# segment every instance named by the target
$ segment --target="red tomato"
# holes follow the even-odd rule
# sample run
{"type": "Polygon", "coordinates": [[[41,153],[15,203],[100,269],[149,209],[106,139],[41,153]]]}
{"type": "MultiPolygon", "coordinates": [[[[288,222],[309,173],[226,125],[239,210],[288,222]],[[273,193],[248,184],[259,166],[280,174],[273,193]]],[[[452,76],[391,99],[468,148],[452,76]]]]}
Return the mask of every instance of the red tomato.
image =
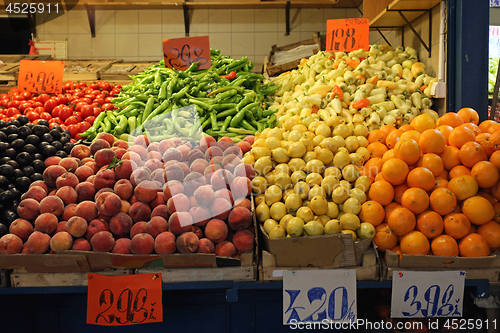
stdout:
{"type": "Polygon", "coordinates": [[[91,94],[93,97],[94,98],[98,96],[99,95],[101,95],[101,91],[99,90],[93,90],[91,93],[91,94]]]}
{"type": "Polygon", "coordinates": [[[109,91],[112,89],[111,85],[106,81],[101,81],[97,84],[99,84],[99,86],[102,90],[109,91]]]}
{"type": "Polygon", "coordinates": [[[102,112],[103,112],[102,108],[98,107],[94,107],[93,112],[93,116],[96,117],[102,112]]]}
{"type": "Polygon", "coordinates": [[[40,119],[42,119],[47,120],[47,121],[51,119],[53,117],[49,114],[51,113],[46,112],[42,112],[40,115],[40,119]]]}
{"type": "Polygon", "coordinates": [[[51,112],[58,104],[57,105],[57,100],[55,98],[51,98],[44,103],[44,107],[46,112],[51,112]]]}
{"type": "Polygon", "coordinates": [[[59,114],[59,118],[63,121],[67,121],[65,120],[67,119],[71,116],[73,112],[71,108],[67,106],[65,106],[60,110],[59,114]]]}
{"type": "Polygon", "coordinates": [[[105,102],[110,103],[112,102],[113,97],[111,96],[109,96],[105,98],[105,102]]]}
{"type": "Polygon", "coordinates": [[[103,110],[113,110],[115,108],[113,104],[111,103],[106,103],[102,105],[103,110]]]}
{"type": "Polygon", "coordinates": [[[29,102],[24,102],[26,103],[22,103],[18,108],[18,109],[21,113],[25,113],[23,112],[28,108],[32,106],[33,105],[29,102]]]}
{"type": "Polygon", "coordinates": [[[64,106],[63,105],[59,105],[57,106],[53,109],[51,113],[52,115],[52,117],[59,117],[59,114],[61,110],[64,106]]]}
{"type": "Polygon", "coordinates": [[[25,115],[29,112],[32,111],[30,112],[35,112],[33,107],[30,107],[26,108],[23,112],[24,116],[25,115]]]}
{"type": "Polygon", "coordinates": [[[0,99],[8,99],[8,95],[4,93],[0,94],[0,99]]]}
{"type": "Polygon", "coordinates": [[[81,116],[81,112],[74,112],[74,114],[72,116],[73,118],[74,116],[77,121],[77,123],[81,122],[83,119],[82,114],[81,116]]]}
{"type": "Polygon", "coordinates": [[[90,105],[84,105],[81,109],[82,118],[86,118],[93,115],[93,110],[94,108],[90,105]]]}
{"type": "Polygon", "coordinates": [[[67,104],[69,102],[69,98],[66,96],[62,95],[58,97],[57,96],[57,101],[59,105],[63,104],[67,104]]]}
{"type": "Polygon", "coordinates": [[[67,126],[61,123],[60,125],[59,123],[59,128],[60,126],[62,130],[66,130],[67,128],[67,126]]]}
{"type": "Polygon", "coordinates": [[[79,128],[78,125],[74,124],[71,124],[67,126],[67,128],[70,133],[71,137],[75,137],[79,132],[79,128]]]}
{"type": "Polygon", "coordinates": [[[94,121],[95,121],[95,117],[93,116],[88,116],[90,117],[86,117],[84,120],[92,125],[93,125],[94,121]]]}
{"type": "Polygon", "coordinates": [[[44,107],[37,107],[33,110],[37,113],[40,114],[43,112],[45,112],[45,111],[44,107]]]}
{"type": "Polygon", "coordinates": [[[43,104],[41,102],[37,101],[32,101],[32,104],[34,108],[39,107],[43,107],[43,104]]]}
{"type": "Polygon", "coordinates": [[[101,95],[108,96],[109,96],[109,91],[105,90],[104,89],[101,93],[103,94],[101,95]]]}
{"type": "Polygon", "coordinates": [[[31,123],[32,122],[33,122],[40,117],[39,114],[33,111],[28,111],[26,114],[26,115],[31,123]]]}
{"type": "Polygon", "coordinates": [[[0,107],[0,114],[2,115],[6,115],[7,111],[7,109],[1,109],[0,107]]]}
{"type": "Polygon", "coordinates": [[[25,100],[23,96],[21,95],[17,95],[13,97],[14,100],[21,101],[21,102],[25,100]]]}
{"type": "Polygon", "coordinates": [[[64,121],[64,124],[67,126],[74,124],[76,124],[78,122],[76,117],[72,116],[68,118],[64,121]]]}
{"type": "Polygon", "coordinates": [[[43,104],[48,100],[50,99],[50,96],[46,94],[40,94],[37,99],[37,100],[43,104]]]}
{"type": "Polygon", "coordinates": [[[25,100],[27,100],[31,99],[32,95],[31,93],[27,91],[23,91],[21,94],[25,100]]]}
{"type": "Polygon", "coordinates": [[[87,86],[88,85],[84,82],[80,82],[76,85],[80,88],[86,88],[87,86]]]}
{"type": "Polygon", "coordinates": [[[54,122],[50,123],[49,124],[49,129],[51,129],[56,126],[60,126],[56,123],[54,122]]]}
{"type": "Polygon", "coordinates": [[[9,109],[8,107],[7,114],[5,114],[9,117],[11,117],[15,115],[15,114],[19,114],[19,110],[17,108],[11,107],[9,109]]]}
{"type": "Polygon", "coordinates": [[[96,97],[93,102],[93,103],[97,103],[97,104],[102,106],[105,102],[105,101],[104,97],[96,98],[98,97],[96,97]]]}
{"type": "Polygon", "coordinates": [[[8,107],[9,100],[7,99],[3,99],[1,100],[0,101],[0,107],[4,108],[8,107]]]}
{"type": "Polygon", "coordinates": [[[69,90],[73,89],[73,87],[74,83],[72,81],[68,81],[64,84],[64,88],[67,90],[69,90]]]}
{"type": "Polygon", "coordinates": [[[49,123],[63,124],[62,123],[62,122],[59,117],[53,117],[50,121],[49,119],[49,123]]]}
{"type": "Polygon", "coordinates": [[[73,94],[73,95],[79,98],[83,97],[85,95],[83,91],[78,91],[73,94]]]}
{"type": "Polygon", "coordinates": [[[93,90],[97,90],[99,89],[99,85],[98,84],[94,82],[93,84],[92,82],[89,86],[89,88],[91,88],[93,90]]]}
{"type": "Polygon", "coordinates": [[[81,108],[85,105],[86,105],[88,104],[84,102],[80,100],[76,105],[75,110],[75,111],[80,112],[81,112],[81,108]]]}
{"type": "Polygon", "coordinates": [[[91,124],[85,121],[83,121],[78,124],[78,133],[82,133],[89,129],[91,126],[91,124]]]}
{"type": "Polygon", "coordinates": [[[7,106],[10,108],[11,107],[13,107],[18,108],[21,103],[21,101],[17,100],[13,100],[9,101],[7,106]]]}

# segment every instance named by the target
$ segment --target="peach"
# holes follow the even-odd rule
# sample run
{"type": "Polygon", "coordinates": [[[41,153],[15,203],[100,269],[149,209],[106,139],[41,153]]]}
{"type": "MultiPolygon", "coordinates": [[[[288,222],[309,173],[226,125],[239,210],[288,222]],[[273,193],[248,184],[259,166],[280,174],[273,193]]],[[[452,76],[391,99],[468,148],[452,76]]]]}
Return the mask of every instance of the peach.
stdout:
{"type": "Polygon", "coordinates": [[[89,177],[86,179],[86,182],[88,182],[92,184],[94,184],[94,181],[96,177],[96,175],[93,175],[89,177]]]}
{"type": "Polygon", "coordinates": [[[167,202],[167,206],[168,212],[169,214],[173,214],[175,212],[186,212],[188,211],[190,207],[189,198],[185,195],[183,193],[179,193],[170,198],[167,202]]]}
{"type": "Polygon", "coordinates": [[[184,193],[188,196],[193,196],[195,190],[201,186],[206,185],[206,181],[205,177],[201,174],[197,172],[191,172],[190,174],[185,177],[183,181],[184,189],[184,193]]]}
{"type": "Polygon", "coordinates": [[[47,167],[43,173],[43,177],[46,184],[50,187],[55,187],[56,185],[56,181],[59,177],[67,172],[62,166],[58,165],[52,165],[48,167],[47,167]]]}
{"type": "Polygon", "coordinates": [[[74,157],[81,159],[81,160],[92,155],[91,152],[90,147],[82,144],[78,144],[80,145],[75,145],[72,149],[70,153],[71,156],[74,157]]]}
{"type": "Polygon", "coordinates": [[[80,251],[91,251],[91,246],[88,240],[83,238],[77,238],[79,239],[74,240],[72,245],[71,250],[80,251]]]}
{"type": "Polygon", "coordinates": [[[127,150],[122,148],[116,147],[115,147],[110,148],[114,151],[117,159],[121,159],[123,156],[127,151],[127,150]]]}
{"type": "Polygon", "coordinates": [[[192,232],[185,232],[178,236],[176,241],[177,249],[182,253],[194,253],[198,248],[199,244],[199,240],[197,236],[192,232]]]}
{"type": "Polygon", "coordinates": [[[221,156],[225,157],[229,155],[233,155],[239,158],[241,158],[243,155],[241,150],[237,145],[233,145],[224,150],[223,155],[221,156]]]}
{"type": "Polygon", "coordinates": [[[66,227],[67,221],[60,221],[57,226],[55,233],[62,232],[62,231],[66,231],[66,227]]]}
{"type": "Polygon", "coordinates": [[[220,165],[216,164],[209,164],[205,169],[203,173],[205,177],[207,184],[210,184],[212,175],[215,171],[222,169],[222,168],[220,165]]]}
{"type": "Polygon", "coordinates": [[[246,177],[236,177],[231,184],[231,191],[234,197],[236,198],[240,198],[245,197],[250,193],[252,192],[252,185],[250,180],[246,177]]]}
{"type": "Polygon", "coordinates": [[[232,242],[236,250],[244,252],[252,250],[254,245],[254,234],[247,230],[242,230],[238,231],[234,234],[232,242]]]}
{"type": "Polygon", "coordinates": [[[209,239],[216,243],[220,242],[226,239],[228,234],[228,228],[225,222],[221,220],[217,219],[212,219],[206,224],[205,229],[205,236],[209,239]]]}
{"type": "Polygon", "coordinates": [[[117,239],[113,248],[111,251],[112,253],[121,254],[131,254],[130,248],[131,244],[131,239],[125,238],[119,238],[121,239],[117,239]]]}
{"type": "Polygon", "coordinates": [[[160,216],[167,220],[168,220],[169,216],[170,216],[168,212],[167,207],[165,204],[161,204],[154,207],[151,213],[151,217],[158,216],[160,216]]]}
{"type": "Polygon", "coordinates": [[[224,169],[230,171],[232,174],[236,166],[242,163],[240,158],[237,156],[233,154],[225,155],[222,161],[222,165],[224,169]]]}
{"type": "Polygon", "coordinates": [[[217,256],[226,257],[232,257],[236,255],[236,250],[232,242],[227,241],[223,241],[215,245],[215,251],[214,251],[217,256]]]}
{"type": "Polygon", "coordinates": [[[207,238],[202,238],[199,240],[199,244],[198,248],[196,252],[199,253],[205,253],[207,254],[214,253],[214,250],[215,246],[213,242],[207,238]]]}
{"type": "MultiPolygon", "coordinates": [[[[91,176],[94,175],[98,172],[100,168],[97,165],[94,161],[91,157],[92,161],[85,162],[82,166],[84,166],[90,168],[92,171],[93,172],[92,175],[89,175],[86,179],[91,176]]],[[[76,172],[75,173],[76,175],[76,172]]]]}
{"type": "Polygon", "coordinates": [[[190,208],[189,212],[193,220],[194,225],[202,227],[203,226],[205,226],[212,216],[211,212],[210,211],[207,207],[200,206],[196,206],[191,208],[190,208]]]}
{"type": "Polygon", "coordinates": [[[46,197],[40,202],[39,208],[39,212],[42,213],[51,213],[55,215],[55,216],[59,216],[63,213],[64,209],[64,202],[58,197],[54,195],[50,195],[46,197]]]}
{"type": "Polygon", "coordinates": [[[235,201],[234,207],[244,207],[251,211],[251,201],[249,199],[245,198],[240,198],[235,201]]]}
{"type": "Polygon", "coordinates": [[[108,252],[112,250],[115,244],[115,240],[112,234],[108,231],[99,231],[90,239],[90,243],[92,247],[92,250],[98,252],[108,252]]]}
{"type": "Polygon", "coordinates": [[[166,162],[172,160],[182,161],[183,159],[183,157],[182,152],[175,148],[168,148],[165,152],[162,157],[164,162],[166,162]]]}
{"type": "Polygon", "coordinates": [[[170,254],[175,252],[177,248],[176,245],[176,236],[172,233],[167,231],[161,233],[155,238],[154,245],[154,249],[157,254],[170,254]]]}
{"type": "Polygon", "coordinates": [[[123,200],[128,200],[133,194],[133,188],[132,184],[129,180],[125,179],[119,179],[115,184],[113,189],[116,194],[123,200]]]}
{"type": "Polygon", "coordinates": [[[131,241],[130,245],[130,249],[131,253],[136,254],[149,254],[153,253],[154,249],[154,244],[155,242],[153,237],[149,234],[145,233],[141,233],[134,236],[131,241]]]}
{"type": "Polygon", "coordinates": [[[188,160],[189,164],[191,164],[197,159],[202,159],[204,158],[204,154],[201,150],[193,149],[188,153],[188,160]]]}
{"type": "Polygon", "coordinates": [[[80,166],[83,165],[84,165],[89,162],[94,162],[94,161],[93,157],[88,157],[81,159],[81,160],[74,157],[72,157],[76,159],[74,160],[80,160],[80,166]]]}
{"type": "Polygon", "coordinates": [[[215,156],[210,160],[210,164],[215,165],[222,165],[222,163],[223,157],[221,156],[215,156]]]}
{"type": "Polygon", "coordinates": [[[26,199],[25,199],[20,202],[17,208],[17,212],[19,216],[20,217],[27,220],[33,220],[38,216],[40,203],[37,200],[30,198],[26,199]]]}
{"type": "Polygon", "coordinates": [[[173,196],[180,193],[183,193],[184,189],[184,187],[180,181],[176,180],[173,180],[166,182],[163,188],[164,198],[167,201],[173,196]]]}
{"type": "Polygon", "coordinates": [[[132,238],[137,234],[142,233],[146,233],[146,226],[147,222],[143,221],[141,221],[134,224],[133,225],[130,231],[130,238],[132,238]]]}
{"type": "Polygon", "coordinates": [[[255,136],[251,135],[247,136],[241,141],[243,141],[247,142],[251,145],[253,145],[255,140],[255,136]]]}
{"type": "Polygon", "coordinates": [[[30,189],[35,186],[38,186],[43,188],[46,194],[49,192],[47,184],[42,180],[38,180],[34,182],[29,186],[30,189]]]}
{"type": "Polygon", "coordinates": [[[11,223],[9,227],[9,233],[14,234],[19,237],[24,241],[26,241],[31,233],[35,230],[33,230],[33,225],[27,220],[20,218],[18,218],[11,223]]]}
{"type": "Polygon", "coordinates": [[[73,158],[71,157],[68,157],[61,159],[58,164],[59,165],[63,167],[69,172],[75,173],[76,170],[79,166],[78,162],[73,158]]]}
{"type": "Polygon", "coordinates": [[[151,179],[151,172],[148,168],[144,167],[139,167],[134,170],[133,170],[131,174],[130,179],[131,182],[134,187],[136,186],[143,181],[150,181],[151,179]]]}
{"type": "Polygon", "coordinates": [[[98,232],[103,231],[110,231],[109,225],[106,221],[98,219],[94,219],[89,223],[86,234],[86,238],[90,241],[93,236],[98,232]]]}
{"type": "Polygon", "coordinates": [[[184,178],[184,172],[182,168],[180,166],[176,165],[169,165],[165,167],[165,176],[167,181],[176,180],[181,182],[184,178]]]}
{"type": "Polygon", "coordinates": [[[122,212],[128,214],[129,210],[131,206],[131,204],[126,200],[121,200],[122,203],[120,212],[122,212]]]}
{"type": "Polygon", "coordinates": [[[56,181],[56,185],[57,189],[59,189],[64,186],[68,186],[74,188],[79,183],[79,179],[74,174],[70,172],[67,172],[62,175],[58,177],[56,181]]]}
{"type": "Polygon", "coordinates": [[[52,156],[48,158],[44,161],[44,164],[46,168],[47,168],[52,165],[58,165],[59,162],[62,158],[58,156],[52,156]]]}
{"type": "Polygon", "coordinates": [[[234,178],[232,174],[228,171],[224,169],[222,169],[214,172],[211,178],[211,184],[213,188],[215,191],[220,189],[229,188],[229,185],[233,182],[234,178]]]}
{"type": "Polygon", "coordinates": [[[184,178],[188,175],[189,175],[191,171],[188,165],[188,162],[179,162],[174,165],[181,167],[179,168],[181,168],[183,172],[183,176],[184,178]]]}
{"type": "Polygon", "coordinates": [[[129,214],[133,221],[136,222],[149,220],[151,215],[151,211],[150,206],[142,202],[134,202],[136,203],[132,204],[129,210],[129,214]]]}
{"type": "Polygon", "coordinates": [[[148,148],[148,152],[146,158],[147,162],[149,160],[155,159],[161,161],[162,159],[162,154],[160,153],[156,150],[149,150],[149,146],[148,148]]]}
{"type": "Polygon", "coordinates": [[[50,242],[51,238],[49,235],[38,231],[34,231],[28,238],[27,242],[26,243],[29,250],[33,253],[37,254],[41,254],[47,252],[50,246],[50,242]]]}
{"type": "Polygon", "coordinates": [[[203,159],[198,159],[194,161],[193,162],[190,166],[190,170],[193,172],[199,172],[197,173],[203,174],[205,169],[210,164],[207,160],[203,159]]]}
{"type": "Polygon", "coordinates": [[[93,175],[94,175],[94,171],[91,167],[87,165],[85,165],[78,167],[74,172],[75,176],[78,178],[79,182],[83,182],[89,177],[93,175]]]}
{"type": "Polygon", "coordinates": [[[211,146],[213,147],[210,147],[205,151],[204,156],[206,160],[209,160],[216,156],[222,156],[223,154],[223,150],[220,148],[216,146],[211,146]]]}
{"type": "Polygon", "coordinates": [[[73,243],[73,239],[71,235],[67,232],[63,231],[58,233],[53,236],[52,237],[50,241],[50,247],[53,251],[58,252],[56,251],[68,250],[72,247],[73,243]]]}
{"type": "Polygon", "coordinates": [[[28,189],[28,191],[21,196],[21,200],[27,199],[30,198],[34,199],[39,202],[44,198],[47,196],[47,191],[46,193],[45,189],[40,186],[33,186],[28,189]]]}
{"type": "Polygon", "coordinates": [[[110,216],[105,215],[101,214],[100,214],[95,218],[98,219],[108,222],[110,221],[112,217],[110,216]]]}
{"type": "Polygon", "coordinates": [[[78,195],[74,187],[68,186],[63,186],[57,190],[56,195],[57,196],[63,201],[65,205],[73,204],[77,202],[78,200],[78,195]]]}
{"type": "Polygon", "coordinates": [[[255,175],[255,171],[253,167],[249,164],[243,163],[239,163],[234,169],[233,174],[235,178],[238,177],[246,177],[250,179],[253,179],[255,175]]]}
{"type": "MultiPolygon", "coordinates": [[[[138,155],[139,155],[141,163],[145,163],[143,162],[147,159],[147,155],[148,153],[146,148],[142,146],[138,145],[134,145],[130,147],[128,152],[132,152],[137,154],[138,155]]],[[[135,162],[135,159],[134,160],[135,162]]]]}
{"type": "Polygon", "coordinates": [[[17,235],[11,234],[6,234],[0,238],[0,254],[13,254],[20,253],[23,249],[23,240],[19,237],[17,235]]]}
{"type": "Polygon", "coordinates": [[[34,230],[37,231],[48,234],[52,234],[57,228],[58,224],[58,221],[57,216],[51,213],[43,213],[36,218],[34,224],[34,230]]]}
{"type": "Polygon", "coordinates": [[[206,151],[209,147],[216,146],[216,139],[210,136],[205,136],[200,139],[200,146],[203,151],[206,151]]]}
{"type": "Polygon", "coordinates": [[[48,196],[55,196],[57,191],[57,189],[52,189],[48,194],[48,196]]]}
{"type": "Polygon", "coordinates": [[[228,148],[234,145],[234,143],[232,139],[228,137],[222,137],[218,140],[217,145],[219,147],[224,151],[228,148]]]}
{"type": "Polygon", "coordinates": [[[93,141],[89,148],[90,148],[90,154],[95,156],[95,155],[99,150],[107,148],[109,149],[111,146],[111,144],[105,140],[96,138],[93,141]]]}
{"type": "Polygon", "coordinates": [[[221,198],[216,198],[212,203],[209,208],[214,218],[224,220],[226,220],[230,212],[232,207],[230,203],[226,200],[221,198]]]}
{"type": "Polygon", "coordinates": [[[104,140],[108,142],[110,146],[114,144],[115,140],[115,138],[112,134],[104,132],[100,132],[96,137],[94,140],[96,140],[100,139],[104,140]]]}
{"type": "Polygon", "coordinates": [[[204,237],[204,233],[202,229],[199,227],[195,225],[192,225],[191,229],[190,231],[196,234],[199,239],[200,239],[204,237]]]}
{"type": "Polygon", "coordinates": [[[162,232],[168,231],[168,227],[169,227],[167,220],[160,216],[154,216],[156,217],[152,217],[150,221],[146,223],[145,227],[145,231],[150,234],[155,238],[162,232]]]}
{"type": "Polygon", "coordinates": [[[67,221],[66,226],[66,231],[71,235],[77,238],[84,236],[86,233],[88,228],[88,224],[86,220],[84,218],[77,216],[73,216],[67,221]]]}
{"type": "Polygon", "coordinates": [[[132,227],[133,223],[132,219],[129,215],[122,213],[118,213],[112,217],[109,223],[110,230],[114,235],[119,236],[123,236],[127,235],[130,231],[132,227]]]}
{"type": "Polygon", "coordinates": [[[100,195],[105,192],[115,193],[113,189],[114,188],[103,188],[99,190],[98,190],[96,194],[95,195],[95,200],[97,200],[100,195]]]}
{"type": "Polygon", "coordinates": [[[97,172],[95,176],[94,182],[94,185],[98,190],[106,187],[113,188],[114,185],[116,181],[116,173],[109,169],[105,169],[97,172]]]}
{"type": "Polygon", "coordinates": [[[156,198],[158,190],[159,191],[160,190],[154,182],[150,181],[143,181],[136,186],[134,190],[134,194],[136,198],[140,201],[145,202],[149,202],[156,198]]]}
{"type": "Polygon", "coordinates": [[[191,149],[189,146],[183,144],[175,148],[181,152],[182,156],[180,161],[182,161],[187,160],[188,154],[191,149]]]}
{"type": "Polygon", "coordinates": [[[96,189],[93,183],[87,181],[79,184],[75,187],[78,196],[78,200],[81,201],[89,200],[93,200],[96,192],[96,189]]]}
{"type": "Polygon", "coordinates": [[[154,159],[149,159],[145,162],[144,166],[148,168],[152,173],[154,170],[161,169],[162,169],[163,166],[161,161],[160,159],[156,159],[152,158],[154,159]]]}
{"type": "Polygon", "coordinates": [[[109,148],[105,148],[98,151],[94,154],[94,160],[98,167],[102,167],[108,165],[110,165],[116,157],[117,157],[116,152],[109,148]]]}
{"type": "Polygon", "coordinates": [[[157,169],[151,173],[151,180],[156,181],[160,183],[163,188],[164,183],[165,185],[166,179],[165,172],[163,168],[159,169],[157,169]]]}
{"type": "Polygon", "coordinates": [[[158,145],[158,150],[162,155],[170,148],[174,148],[175,146],[173,142],[169,139],[165,139],[161,141],[160,141],[158,145]]]}
{"type": "Polygon", "coordinates": [[[249,142],[245,141],[241,141],[237,143],[237,145],[241,150],[243,155],[250,151],[252,147],[252,146],[249,142]]]}
{"type": "Polygon", "coordinates": [[[122,140],[115,140],[113,144],[111,145],[114,147],[119,147],[124,149],[128,149],[129,147],[128,143],[126,141],[122,140]]]}
{"type": "Polygon", "coordinates": [[[197,188],[194,192],[194,197],[196,201],[200,206],[204,206],[208,207],[213,200],[215,200],[215,194],[211,186],[209,185],[205,185],[197,188]]]}
{"type": "Polygon", "coordinates": [[[138,146],[147,147],[150,143],[150,142],[149,138],[145,135],[138,135],[133,141],[134,146],[138,146]]]}
{"type": "Polygon", "coordinates": [[[168,224],[171,232],[177,235],[178,235],[184,232],[191,230],[191,225],[193,224],[193,220],[191,216],[188,212],[174,212],[170,217],[168,221],[168,224]]]}
{"type": "Polygon", "coordinates": [[[243,230],[247,228],[251,225],[252,221],[252,215],[249,209],[239,206],[241,207],[235,207],[230,213],[228,219],[228,224],[232,229],[237,231],[239,230],[243,230]]]}
{"type": "Polygon", "coordinates": [[[137,169],[138,165],[135,161],[131,160],[122,159],[121,161],[115,169],[116,177],[119,179],[130,179],[130,177],[133,171],[137,169]]]}
{"type": "Polygon", "coordinates": [[[194,197],[195,196],[191,196],[189,197],[189,201],[190,207],[192,207],[199,206],[194,197]]]}
{"type": "Polygon", "coordinates": [[[28,245],[27,247],[27,243],[24,243],[23,248],[21,252],[21,253],[26,254],[33,254],[33,252],[29,250],[28,245]]]}
{"type": "Polygon", "coordinates": [[[81,201],[77,206],[75,210],[75,215],[84,219],[88,222],[89,222],[95,219],[98,215],[98,208],[94,202],[90,201],[81,201]]]}
{"type": "Polygon", "coordinates": [[[149,202],[150,206],[154,209],[156,206],[165,204],[165,201],[163,191],[162,193],[161,191],[156,193],[156,197],[151,201],[149,202]]]}
{"type": "Polygon", "coordinates": [[[105,192],[98,196],[95,204],[99,213],[109,216],[112,216],[120,212],[121,208],[121,198],[114,193],[109,192],[105,192]]]}

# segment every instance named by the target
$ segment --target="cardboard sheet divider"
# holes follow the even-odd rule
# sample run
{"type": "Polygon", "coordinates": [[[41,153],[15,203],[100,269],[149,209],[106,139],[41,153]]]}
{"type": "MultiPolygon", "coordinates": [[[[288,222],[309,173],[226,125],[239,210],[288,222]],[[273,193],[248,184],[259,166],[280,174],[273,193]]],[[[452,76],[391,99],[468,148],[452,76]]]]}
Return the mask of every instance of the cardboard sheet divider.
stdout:
{"type": "Polygon", "coordinates": [[[62,254],[58,255],[52,254],[2,254],[0,257],[0,268],[5,269],[10,269],[21,272],[32,273],[54,273],[77,272],[88,272],[91,270],[88,262],[86,256],[82,254],[76,255],[62,254]]]}
{"type": "Polygon", "coordinates": [[[400,262],[399,259],[399,255],[391,250],[387,250],[384,257],[386,265],[389,267],[420,268],[427,268],[431,267],[438,268],[447,268],[451,269],[464,268],[482,269],[480,268],[500,268],[500,251],[496,251],[492,255],[485,257],[480,257],[470,258],[453,256],[449,257],[445,257],[429,255],[403,255],[400,262]]]}

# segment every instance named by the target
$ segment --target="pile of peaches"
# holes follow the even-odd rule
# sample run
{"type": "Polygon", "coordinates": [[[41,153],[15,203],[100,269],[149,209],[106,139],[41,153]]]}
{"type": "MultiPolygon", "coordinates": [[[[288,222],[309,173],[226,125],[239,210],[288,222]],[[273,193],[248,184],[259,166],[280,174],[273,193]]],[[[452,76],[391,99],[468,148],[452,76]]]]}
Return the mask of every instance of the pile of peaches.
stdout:
{"type": "Polygon", "coordinates": [[[9,226],[9,233],[0,238],[0,254],[31,253],[57,253],[67,250],[107,252],[129,254],[214,253],[219,256],[237,257],[242,253],[253,249],[255,239],[250,200],[251,182],[254,172],[252,167],[241,162],[242,155],[250,150],[254,137],[249,137],[235,145],[229,137],[220,138],[219,142],[208,136],[195,143],[175,138],[150,143],[146,136],[139,136],[129,142],[117,140],[110,134],[100,133],[90,146],[81,144],[74,147],[68,157],[62,158],[55,156],[48,158],[42,180],[34,182],[23,196],[17,210],[19,217],[9,226]]]}

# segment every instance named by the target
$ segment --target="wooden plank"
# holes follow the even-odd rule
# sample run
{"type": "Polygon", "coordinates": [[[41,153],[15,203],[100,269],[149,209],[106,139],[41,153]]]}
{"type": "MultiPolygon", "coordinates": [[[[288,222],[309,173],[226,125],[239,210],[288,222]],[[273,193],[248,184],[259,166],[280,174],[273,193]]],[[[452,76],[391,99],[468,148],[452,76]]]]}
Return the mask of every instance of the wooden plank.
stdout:
{"type": "Polygon", "coordinates": [[[162,283],[188,282],[211,281],[256,281],[256,266],[242,266],[240,267],[203,268],[170,269],[164,268],[156,268],[140,269],[136,270],[136,274],[153,273],[162,273],[162,283]]]}
{"type": "Polygon", "coordinates": [[[5,63],[5,65],[1,67],[0,68],[0,81],[16,81],[17,79],[19,68],[19,63],[5,63]]]}
{"type": "Polygon", "coordinates": [[[406,25],[405,21],[396,10],[402,10],[404,15],[408,20],[410,22],[414,20],[441,2],[438,0],[421,0],[417,1],[411,0],[395,0],[376,16],[370,20],[370,28],[388,28],[390,27],[395,29],[406,25]],[[411,11],[404,11],[405,10],[413,10],[411,11]]]}
{"type": "MultiPolygon", "coordinates": [[[[484,269],[456,269],[458,270],[462,270],[467,272],[466,279],[487,279],[491,282],[498,282],[500,278],[500,268],[486,268],[484,269]]],[[[434,268],[430,269],[420,268],[406,268],[390,267],[386,267],[386,273],[382,275],[384,275],[386,280],[392,280],[392,275],[394,271],[450,271],[450,268],[434,268]]]]}
{"type": "Polygon", "coordinates": [[[10,279],[10,270],[2,269],[0,269],[0,288],[9,287],[10,279]]]}
{"type": "MultiPolygon", "coordinates": [[[[82,272],[78,273],[11,273],[11,287],[45,287],[68,286],[88,286],[88,281],[87,272],[82,272]]],[[[130,275],[130,271],[125,269],[118,269],[116,270],[109,270],[94,272],[95,273],[110,276],[115,276],[130,275]]]]}

